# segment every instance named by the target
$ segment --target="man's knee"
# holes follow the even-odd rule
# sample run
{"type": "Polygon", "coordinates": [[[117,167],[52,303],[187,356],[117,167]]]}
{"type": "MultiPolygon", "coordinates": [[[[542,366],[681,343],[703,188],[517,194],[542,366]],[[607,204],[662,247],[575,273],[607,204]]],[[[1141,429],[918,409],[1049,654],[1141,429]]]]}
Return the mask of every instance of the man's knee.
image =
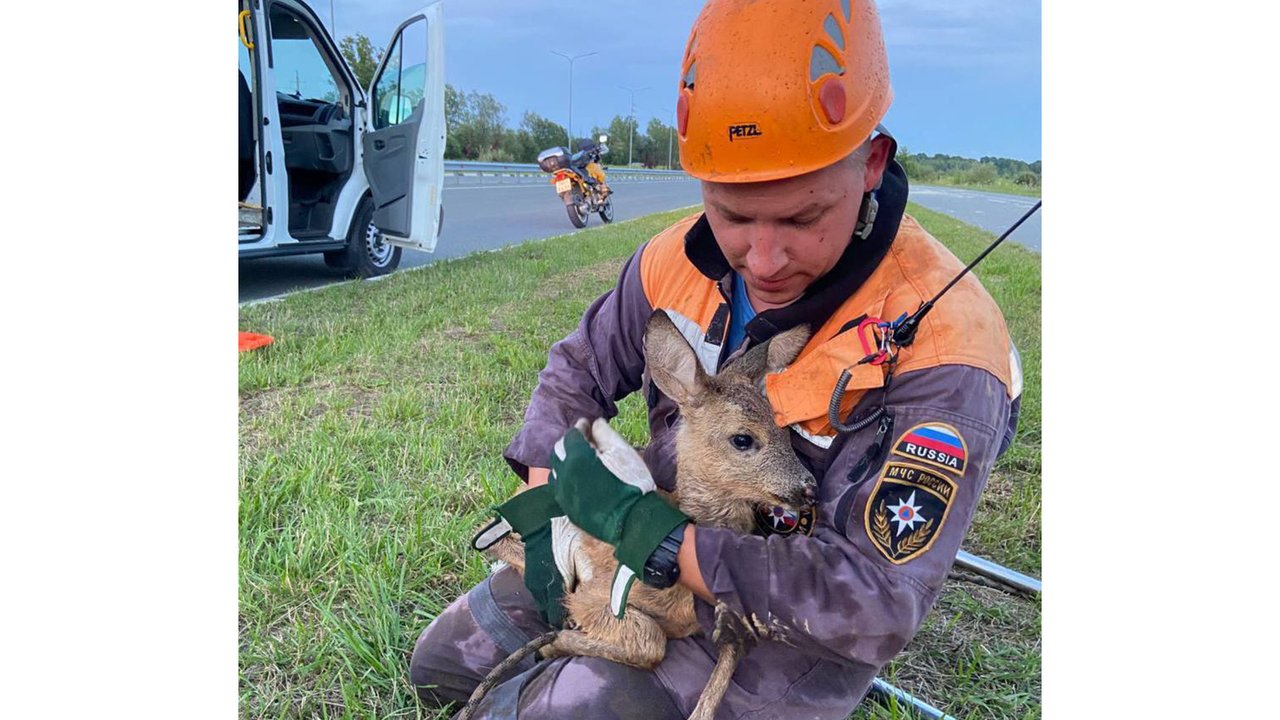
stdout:
{"type": "Polygon", "coordinates": [[[462,650],[465,644],[463,640],[481,631],[472,624],[465,596],[456,600],[425,629],[416,642],[410,661],[410,679],[421,700],[428,705],[439,706],[455,701],[464,701],[469,695],[477,681],[473,679],[476,672],[462,650]]]}
{"type": "Polygon", "coordinates": [[[541,662],[520,690],[520,715],[526,717],[588,717],[594,720],[663,720],[683,718],[672,698],[656,674],[594,657],[572,657],[541,662]]]}
{"type": "MultiPolygon", "coordinates": [[[[410,664],[410,679],[425,703],[436,704],[449,701],[465,701],[490,670],[513,650],[549,628],[540,618],[520,576],[508,567],[492,576],[455,601],[429,625],[416,642],[410,664]]],[[[521,669],[533,663],[530,658],[521,669]]]]}

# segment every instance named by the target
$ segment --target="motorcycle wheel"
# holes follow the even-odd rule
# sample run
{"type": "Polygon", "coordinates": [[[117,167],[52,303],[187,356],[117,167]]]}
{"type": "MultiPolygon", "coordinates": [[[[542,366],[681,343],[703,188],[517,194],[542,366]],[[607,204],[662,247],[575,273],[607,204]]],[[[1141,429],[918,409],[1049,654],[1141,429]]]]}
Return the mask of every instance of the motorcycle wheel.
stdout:
{"type": "Polygon", "coordinates": [[[614,214],[611,197],[606,197],[599,209],[599,215],[602,221],[607,224],[613,222],[614,214]]]}
{"type": "Polygon", "coordinates": [[[587,223],[588,213],[584,210],[585,200],[580,191],[574,190],[567,199],[565,206],[570,220],[574,227],[579,228],[585,227],[587,223]]]}

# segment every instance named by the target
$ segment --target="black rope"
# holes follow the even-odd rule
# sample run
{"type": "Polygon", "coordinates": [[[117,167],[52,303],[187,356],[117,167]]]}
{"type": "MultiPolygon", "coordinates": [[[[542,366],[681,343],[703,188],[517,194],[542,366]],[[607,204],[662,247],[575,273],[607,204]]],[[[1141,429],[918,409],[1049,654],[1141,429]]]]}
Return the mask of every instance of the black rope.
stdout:
{"type": "Polygon", "coordinates": [[[503,675],[530,654],[555,640],[559,633],[558,631],[550,631],[538,636],[519,648],[491,670],[473,692],[462,710],[457,716],[457,720],[471,720],[483,699],[491,689],[498,685],[503,675]]]}

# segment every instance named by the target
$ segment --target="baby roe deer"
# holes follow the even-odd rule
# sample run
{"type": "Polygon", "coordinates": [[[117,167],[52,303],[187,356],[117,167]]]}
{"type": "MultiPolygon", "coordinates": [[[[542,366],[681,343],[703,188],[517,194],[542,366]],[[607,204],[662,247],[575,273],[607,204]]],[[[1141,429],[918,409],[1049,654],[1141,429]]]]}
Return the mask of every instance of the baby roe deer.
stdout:
{"type": "MultiPolygon", "coordinates": [[[[744,354],[715,375],[705,374],[694,352],[664,311],[658,310],[648,320],[644,343],[645,360],[653,382],[680,407],[680,424],[676,430],[677,490],[662,495],[700,526],[729,528],[745,534],[753,531],[757,507],[783,505],[798,509],[813,506],[817,482],[794,454],[787,429],[775,426],[772,409],[762,390],[764,375],[783,369],[794,360],[810,337],[807,327],[792,328],[744,354]]],[[[611,582],[617,565],[611,546],[584,534],[575,564],[588,569],[563,600],[573,629],[561,631],[553,642],[540,650],[544,656],[594,656],[644,669],[654,669],[664,658],[667,639],[688,637],[699,630],[692,593],[679,584],[661,591],[638,582],[628,596],[624,617],[617,619],[610,609],[611,582]]],[[[693,717],[711,716],[723,695],[743,647],[744,636],[753,635],[749,624],[732,625],[723,606],[717,608],[717,644],[721,646],[720,659],[693,717]]],[[[603,419],[590,423],[582,419],[575,425],[595,447],[623,442],[603,419]]],[[[524,573],[523,547],[510,535],[486,551],[524,573]]]]}

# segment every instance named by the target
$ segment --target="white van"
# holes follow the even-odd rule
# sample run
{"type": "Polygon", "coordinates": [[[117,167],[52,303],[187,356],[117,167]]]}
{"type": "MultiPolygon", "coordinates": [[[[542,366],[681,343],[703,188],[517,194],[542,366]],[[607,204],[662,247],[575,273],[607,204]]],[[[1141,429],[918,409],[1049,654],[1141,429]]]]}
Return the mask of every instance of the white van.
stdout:
{"type": "Polygon", "coordinates": [[[363,278],[388,273],[398,266],[403,247],[433,252],[443,222],[442,189],[445,140],[442,6],[434,0],[398,26],[368,89],[362,88],[317,14],[302,0],[239,0],[240,104],[239,258],[243,259],[322,252],[327,264],[363,278]]]}

